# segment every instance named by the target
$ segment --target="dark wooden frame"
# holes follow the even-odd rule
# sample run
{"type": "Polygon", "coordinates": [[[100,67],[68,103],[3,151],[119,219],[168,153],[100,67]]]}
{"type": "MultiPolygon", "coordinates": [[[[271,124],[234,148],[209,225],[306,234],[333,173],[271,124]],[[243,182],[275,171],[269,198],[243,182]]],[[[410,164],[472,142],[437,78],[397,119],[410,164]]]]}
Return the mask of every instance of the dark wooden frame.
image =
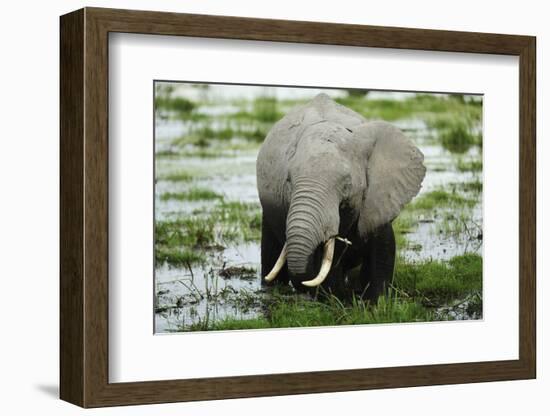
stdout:
{"type": "Polygon", "coordinates": [[[536,378],[536,329],[535,324],[536,182],[535,171],[536,41],[534,37],[522,36],[321,23],[91,8],[85,8],[60,17],[60,56],[61,74],[60,107],[61,152],[60,301],[60,395],[63,400],[86,407],[327,392],[536,378]],[[340,45],[511,55],[519,56],[520,75],[519,130],[520,177],[519,328],[519,360],[350,370],[126,383],[108,383],[108,33],[115,32],[340,45]]]}

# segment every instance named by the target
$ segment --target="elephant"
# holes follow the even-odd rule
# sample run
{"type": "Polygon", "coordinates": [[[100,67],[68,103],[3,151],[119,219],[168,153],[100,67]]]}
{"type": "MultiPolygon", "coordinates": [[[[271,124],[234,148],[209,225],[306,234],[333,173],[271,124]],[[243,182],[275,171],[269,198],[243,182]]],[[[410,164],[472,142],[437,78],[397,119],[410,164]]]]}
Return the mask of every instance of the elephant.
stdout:
{"type": "Polygon", "coordinates": [[[327,94],[321,93],[307,103],[292,109],[271,128],[260,148],[256,166],[258,193],[262,209],[261,268],[262,281],[267,285],[291,283],[297,291],[312,291],[319,286],[341,298],[355,292],[361,294],[362,299],[373,302],[388,291],[394,273],[396,246],[392,222],[404,207],[420,191],[426,171],[423,154],[398,128],[385,121],[369,121],[354,111],[333,101],[327,94]]]}

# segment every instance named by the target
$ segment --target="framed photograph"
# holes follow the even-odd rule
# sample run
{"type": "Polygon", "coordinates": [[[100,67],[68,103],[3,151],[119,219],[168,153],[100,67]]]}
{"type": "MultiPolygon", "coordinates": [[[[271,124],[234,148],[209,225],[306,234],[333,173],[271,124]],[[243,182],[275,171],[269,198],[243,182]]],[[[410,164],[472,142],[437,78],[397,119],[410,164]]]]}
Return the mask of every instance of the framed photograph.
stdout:
{"type": "Polygon", "coordinates": [[[535,288],[535,159],[535,37],[91,8],[61,16],[61,262],[60,283],[61,399],[85,407],[92,407],[525,379],[536,377],[535,288]]]}

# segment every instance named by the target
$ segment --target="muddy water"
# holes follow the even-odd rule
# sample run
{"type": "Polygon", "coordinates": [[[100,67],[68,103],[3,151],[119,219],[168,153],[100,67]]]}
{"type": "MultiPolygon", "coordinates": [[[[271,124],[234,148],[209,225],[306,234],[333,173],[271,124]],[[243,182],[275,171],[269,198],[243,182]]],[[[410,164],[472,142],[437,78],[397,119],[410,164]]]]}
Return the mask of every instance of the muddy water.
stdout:
{"type": "MultiPolygon", "coordinates": [[[[235,244],[225,244],[208,252],[208,266],[172,267],[165,264],[157,264],[155,272],[156,299],[155,332],[172,332],[195,323],[231,317],[236,318],[251,318],[261,314],[258,297],[267,295],[261,289],[259,274],[260,264],[259,242],[235,244]],[[224,274],[219,272],[231,268],[238,270],[253,270],[246,273],[224,274]]],[[[156,158],[156,178],[183,170],[192,172],[195,178],[191,181],[170,181],[158,179],[156,183],[155,214],[157,220],[161,220],[188,216],[197,210],[211,208],[217,201],[182,201],[174,200],[162,201],[159,196],[165,192],[181,192],[192,187],[208,188],[222,195],[226,201],[258,202],[255,172],[255,164],[258,148],[242,151],[232,151],[230,155],[211,158],[187,157],[156,158]]],[[[409,244],[400,250],[400,254],[414,260],[433,259],[445,260],[467,252],[482,252],[482,240],[476,237],[481,233],[482,221],[482,203],[466,211],[473,224],[463,232],[445,233],[441,231],[449,215],[460,215],[462,212],[439,212],[421,218],[418,226],[411,230],[407,236],[409,244]]],[[[475,179],[481,180],[480,173],[460,172],[456,169],[457,158],[481,160],[480,150],[474,145],[466,155],[457,156],[442,148],[433,137],[438,133],[432,131],[420,120],[402,120],[396,123],[418,146],[424,154],[428,171],[421,190],[420,195],[451,184],[470,182],[475,179]]],[[[156,150],[168,149],[173,139],[187,132],[186,122],[157,120],[156,139],[156,150]]],[[[234,109],[208,109],[213,114],[234,109]]]]}

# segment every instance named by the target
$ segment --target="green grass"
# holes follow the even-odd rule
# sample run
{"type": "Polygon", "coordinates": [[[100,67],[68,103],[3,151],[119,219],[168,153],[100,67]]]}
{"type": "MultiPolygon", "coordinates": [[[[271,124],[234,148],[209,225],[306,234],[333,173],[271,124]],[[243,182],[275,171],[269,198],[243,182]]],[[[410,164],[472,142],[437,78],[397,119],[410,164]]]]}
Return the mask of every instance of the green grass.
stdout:
{"type": "Polygon", "coordinates": [[[448,129],[442,132],[441,137],[441,142],[443,147],[453,153],[457,153],[462,154],[468,151],[472,146],[480,141],[479,136],[472,134],[467,126],[461,123],[452,126],[448,129]]]}
{"type": "Polygon", "coordinates": [[[219,330],[252,329],[331,326],[382,323],[411,322],[422,322],[432,320],[433,312],[417,302],[400,299],[394,296],[380,297],[378,303],[372,306],[356,297],[349,304],[344,304],[331,295],[326,301],[319,301],[305,298],[297,295],[283,296],[273,294],[264,304],[264,316],[248,319],[227,318],[215,321],[203,320],[179,330],[192,331],[219,330]]]}
{"type": "Polygon", "coordinates": [[[448,191],[442,189],[438,189],[422,195],[407,205],[399,216],[394,222],[394,228],[398,250],[405,249],[418,252],[422,250],[422,245],[412,244],[407,240],[407,234],[414,231],[414,227],[419,224],[416,218],[425,215],[430,222],[435,222],[435,227],[432,231],[432,238],[456,238],[460,240],[461,236],[471,241],[482,237],[480,227],[472,218],[472,208],[480,202],[482,184],[477,180],[470,182],[449,184],[447,187],[448,191]]]}
{"type": "Polygon", "coordinates": [[[459,159],[458,159],[456,167],[459,172],[480,172],[482,169],[482,161],[480,160],[465,160],[461,158],[459,159]]]}
{"type": "Polygon", "coordinates": [[[171,149],[165,149],[161,150],[157,150],[155,153],[155,158],[170,158],[177,157],[179,153],[171,149]]]}
{"type": "Polygon", "coordinates": [[[169,181],[172,182],[189,182],[197,178],[197,176],[190,172],[186,171],[175,171],[177,172],[172,172],[165,175],[159,177],[159,180],[169,181]]]}
{"type": "Polygon", "coordinates": [[[195,215],[199,215],[196,220],[200,220],[204,214],[205,219],[211,222],[222,224],[230,224],[257,229],[261,229],[261,214],[260,205],[257,203],[249,203],[238,201],[227,201],[223,200],[209,209],[199,209],[194,212],[195,215]]]}
{"type": "Polygon", "coordinates": [[[401,233],[406,234],[414,231],[414,227],[416,227],[417,223],[416,219],[411,215],[406,214],[408,213],[402,213],[392,222],[393,228],[395,233],[401,233]]]}
{"type": "Polygon", "coordinates": [[[223,140],[228,140],[234,137],[235,133],[231,127],[227,126],[220,129],[214,129],[209,126],[205,126],[193,131],[191,137],[195,136],[200,140],[216,139],[223,140]]]}
{"type": "Polygon", "coordinates": [[[349,95],[335,100],[341,104],[350,108],[369,119],[382,119],[388,121],[392,121],[403,119],[419,118],[427,122],[432,122],[451,113],[455,119],[459,118],[471,120],[477,120],[481,119],[481,108],[477,103],[457,100],[435,95],[422,94],[418,94],[403,100],[383,99],[373,99],[366,96],[349,95]]]}
{"type": "Polygon", "coordinates": [[[215,240],[215,221],[209,218],[190,218],[173,220],[157,221],[155,225],[155,249],[163,247],[173,249],[183,248],[194,249],[207,246],[213,244],[215,240]]]}
{"type": "Polygon", "coordinates": [[[236,154],[224,153],[222,150],[209,147],[201,148],[181,150],[176,151],[172,150],[162,151],[157,151],[154,156],[158,159],[170,159],[175,160],[183,158],[192,158],[211,159],[215,158],[236,156],[236,154]]]}
{"type": "Polygon", "coordinates": [[[277,99],[273,97],[269,97],[259,97],[254,100],[253,107],[253,112],[254,118],[260,121],[265,122],[274,122],[281,118],[282,118],[283,114],[278,111],[278,106],[277,99]]]}
{"type": "Polygon", "coordinates": [[[289,302],[278,302],[270,307],[267,314],[268,319],[272,327],[295,327],[348,325],[399,322],[415,322],[429,320],[430,312],[417,303],[402,300],[390,295],[386,297],[381,297],[375,305],[370,306],[359,298],[355,297],[348,303],[344,304],[335,297],[331,296],[324,302],[307,300],[295,298],[289,302]]]}
{"type": "Polygon", "coordinates": [[[460,190],[464,192],[472,193],[477,194],[481,193],[483,189],[483,185],[481,181],[479,179],[475,179],[474,181],[459,183],[453,183],[449,185],[450,188],[454,190],[460,190]]]}
{"type": "Polygon", "coordinates": [[[238,128],[225,127],[221,129],[216,129],[206,126],[191,131],[187,134],[177,138],[172,141],[170,151],[158,151],[155,156],[162,158],[184,158],[189,157],[210,158],[229,157],[238,156],[240,152],[256,150],[267,135],[269,127],[257,126],[242,126],[238,128]]]}
{"type": "Polygon", "coordinates": [[[432,311],[423,307],[420,303],[413,301],[402,299],[397,296],[391,296],[387,297],[380,297],[376,305],[371,308],[367,308],[364,303],[358,303],[349,309],[351,312],[348,319],[349,324],[389,323],[424,322],[432,320],[432,311]]]}
{"type": "Polygon", "coordinates": [[[426,124],[431,128],[435,130],[438,141],[444,148],[453,153],[458,154],[462,154],[466,152],[474,145],[482,147],[482,138],[481,134],[476,132],[475,128],[481,121],[481,106],[476,102],[469,103],[454,99],[453,101],[460,106],[452,111],[440,114],[431,114],[426,120],[426,124]]]}
{"type": "Polygon", "coordinates": [[[194,187],[182,192],[168,192],[164,193],[159,197],[163,201],[171,200],[188,201],[211,200],[222,199],[224,196],[207,188],[194,187]]]}
{"type": "Polygon", "coordinates": [[[482,146],[482,136],[474,132],[473,126],[478,125],[481,120],[482,109],[479,102],[466,100],[463,95],[455,95],[448,97],[433,95],[419,94],[402,100],[386,99],[369,99],[369,96],[351,95],[336,99],[339,103],[352,109],[368,119],[380,119],[388,121],[393,121],[407,119],[420,119],[437,132],[437,142],[452,153],[463,154],[474,145],[482,146]]]}
{"type": "Polygon", "coordinates": [[[285,115],[280,108],[280,104],[275,97],[261,96],[256,98],[253,102],[250,110],[244,108],[231,116],[234,118],[243,121],[252,121],[256,122],[273,123],[277,121],[285,115]]]}
{"type": "Polygon", "coordinates": [[[259,241],[261,236],[261,212],[259,204],[234,201],[225,201],[221,198],[212,208],[202,208],[195,211],[192,216],[180,219],[157,221],[155,227],[155,256],[159,262],[166,262],[173,266],[185,264],[184,258],[191,264],[203,261],[209,250],[225,246],[231,243],[259,241]],[[191,257],[189,253],[197,254],[191,257]]]}
{"type": "Polygon", "coordinates": [[[273,287],[267,296],[256,299],[252,293],[246,293],[245,302],[249,306],[260,301],[263,312],[261,316],[250,319],[226,318],[218,321],[204,320],[179,330],[192,331],[304,327],[391,323],[420,322],[452,319],[453,304],[461,304],[471,299],[467,307],[470,312],[481,314],[482,306],[481,290],[482,286],[482,257],[476,254],[466,254],[455,257],[448,261],[434,261],[408,262],[400,259],[397,265],[390,295],[379,298],[375,304],[371,305],[356,296],[345,302],[328,293],[318,299],[296,294],[287,288],[273,287]]]}
{"type": "Polygon", "coordinates": [[[337,102],[347,107],[352,109],[367,118],[372,119],[381,119],[391,121],[399,119],[412,117],[415,111],[413,107],[409,105],[406,101],[402,102],[386,99],[380,99],[370,100],[366,98],[355,96],[348,96],[346,97],[336,99],[337,102]]]}
{"type": "Polygon", "coordinates": [[[428,171],[428,175],[430,172],[430,171],[435,172],[446,172],[447,170],[447,166],[446,164],[436,163],[438,164],[429,163],[425,163],[426,166],[428,171]]]}
{"type": "Polygon", "coordinates": [[[196,105],[191,101],[185,98],[181,97],[161,96],[157,96],[155,99],[155,109],[163,111],[171,111],[179,114],[180,115],[186,115],[190,113],[195,109],[196,105]]]}
{"type": "Polygon", "coordinates": [[[251,203],[245,203],[238,201],[222,201],[211,211],[210,216],[223,225],[223,239],[231,241],[259,241],[261,236],[261,212],[259,204],[251,203]]]}
{"type": "Polygon", "coordinates": [[[466,254],[461,256],[457,256],[446,262],[429,260],[418,262],[407,262],[400,260],[397,264],[393,284],[401,293],[405,293],[407,297],[417,299],[424,304],[435,306],[443,305],[455,299],[465,298],[475,292],[481,291],[482,283],[482,257],[476,254],[466,254]]]}
{"type": "Polygon", "coordinates": [[[423,210],[432,210],[440,208],[449,207],[472,206],[476,204],[476,199],[468,198],[456,192],[450,192],[440,189],[422,195],[411,202],[405,209],[406,211],[423,210]]]}
{"type": "Polygon", "coordinates": [[[399,257],[389,295],[380,297],[375,304],[369,304],[356,295],[345,302],[332,295],[325,293],[318,298],[298,294],[289,287],[273,287],[266,293],[243,290],[238,291],[224,290],[218,294],[211,294],[213,300],[222,299],[224,303],[231,302],[237,312],[246,312],[253,308],[259,308],[263,312],[254,318],[242,319],[235,316],[219,320],[210,319],[206,316],[192,324],[179,328],[180,331],[195,331],[328,326],[367,324],[419,322],[454,319],[452,313],[456,305],[465,305],[469,313],[481,315],[482,307],[482,257],[476,254],[465,254],[446,261],[427,260],[413,263],[399,257]]]}
{"type": "Polygon", "coordinates": [[[241,319],[233,318],[227,318],[217,321],[212,321],[202,320],[184,329],[186,331],[195,331],[218,330],[244,330],[266,328],[270,328],[269,322],[264,318],[241,319]]]}
{"type": "Polygon", "coordinates": [[[265,124],[263,125],[245,129],[243,128],[238,131],[238,136],[242,137],[250,141],[258,143],[262,143],[266,137],[271,127],[271,124],[267,126],[265,124]]]}
{"type": "MultiPolygon", "coordinates": [[[[223,144],[215,142],[226,142],[232,139],[243,139],[255,143],[261,143],[267,135],[273,123],[255,122],[251,123],[241,123],[236,127],[231,127],[227,124],[224,128],[215,129],[208,125],[198,128],[192,130],[187,134],[177,138],[172,141],[172,145],[179,147],[183,147],[191,145],[201,148],[205,148],[212,146],[221,147],[223,144]]],[[[223,146],[227,146],[225,143],[223,146]]]]}

